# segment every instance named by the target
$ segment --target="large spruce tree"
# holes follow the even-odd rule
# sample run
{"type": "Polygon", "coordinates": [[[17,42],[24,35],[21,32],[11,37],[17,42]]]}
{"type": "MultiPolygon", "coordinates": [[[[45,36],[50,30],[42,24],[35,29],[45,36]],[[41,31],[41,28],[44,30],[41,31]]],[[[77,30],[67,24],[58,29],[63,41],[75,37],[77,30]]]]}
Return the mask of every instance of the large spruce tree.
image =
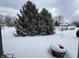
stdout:
{"type": "Polygon", "coordinates": [[[23,5],[21,11],[20,9],[20,14],[18,14],[18,18],[16,22],[16,31],[18,35],[23,36],[31,36],[35,35],[48,34],[52,34],[53,32],[52,22],[50,21],[52,21],[52,17],[51,16],[49,12],[48,14],[48,12],[45,8],[39,13],[38,14],[38,10],[35,5],[35,3],[34,5],[31,1],[27,1],[27,3],[23,5]]]}
{"type": "Polygon", "coordinates": [[[54,30],[54,25],[53,27],[52,17],[50,13],[49,13],[44,7],[40,13],[40,18],[41,18],[39,22],[38,23],[38,27],[40,31],[39,30],[40,33],[45,35],[49,35],[55,32],[53,32],[54,30]]]}
{"type": "Polygon", "coordinates": [[[18,34],[22,36],[30,35],[34,35],[37,34],[36,28],[37,28],[36,24],[37,26],[37,18],[38,10],[36,8],[35,4],[33,4],[33,3],[29,1],[25,4],[24,5],[20,11],[21,15],[18,14],[18,18],[17,21],[18,25],[16,26],[17,30],[16,28],[18,34]]]}

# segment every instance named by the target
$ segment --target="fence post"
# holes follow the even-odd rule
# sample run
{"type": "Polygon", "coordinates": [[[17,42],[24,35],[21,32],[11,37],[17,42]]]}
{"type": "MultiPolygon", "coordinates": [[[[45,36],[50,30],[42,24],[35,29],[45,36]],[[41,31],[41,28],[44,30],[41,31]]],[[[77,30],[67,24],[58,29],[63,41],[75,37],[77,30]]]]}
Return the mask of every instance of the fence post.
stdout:
{"type": "Polygon", "coordinates": [[[0,28],[0,59],[3,54],[3,50],[2,39],[1,29],[1,25],[0,28]]]}

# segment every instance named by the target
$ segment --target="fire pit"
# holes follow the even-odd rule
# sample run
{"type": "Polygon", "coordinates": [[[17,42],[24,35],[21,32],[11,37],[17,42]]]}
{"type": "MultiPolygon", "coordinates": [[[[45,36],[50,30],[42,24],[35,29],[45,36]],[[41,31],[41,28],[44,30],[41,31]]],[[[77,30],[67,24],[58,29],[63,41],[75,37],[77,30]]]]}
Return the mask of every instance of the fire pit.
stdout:
{"type": "Polygon", "coordinates": [[[65,54],[66,54],[66,50],[64,46],[59,44],[55,46],[51,46],[50,48],[52,55],[56,57],[57,58],[64,58],[65,54]]]}

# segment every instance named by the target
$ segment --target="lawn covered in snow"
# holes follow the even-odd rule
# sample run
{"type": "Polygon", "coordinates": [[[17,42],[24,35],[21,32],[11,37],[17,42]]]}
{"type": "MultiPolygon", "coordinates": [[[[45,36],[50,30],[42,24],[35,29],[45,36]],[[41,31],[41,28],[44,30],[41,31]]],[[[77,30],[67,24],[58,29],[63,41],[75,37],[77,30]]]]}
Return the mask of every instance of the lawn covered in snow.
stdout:
{"type": "Polygon", "coordinates": [[[29,36],[25,37],[16,37],[13,35],[15,32],[15,28],[13,27],[3,27],[2,29],[2,33],[3,45],[4,53],[7,54],[11,53],[14,54],[15,57],[21,58],[22,57],[23,58],[28,57],[32,58],[33,57],[37,58],[35,57],[42,58],[40,57],[45,58],[49,58],[54,57],[50,55],[49,51],[48,51],[51,45],[58,44],[63,44],[64,46],[64,48],[65,46],[67,50],[67,54],[64,56],[67,58],[72,57],[76,58],[77,57],[78,47],[78,38],[76,36],[76,31],[79,29],[75,28],[75,30],[70,30],[62,31],[62,34],[61,32],[56,30],[54,35],[42,36],[34,36],[30,37],[32,36],[27,37],[29,36]]]}

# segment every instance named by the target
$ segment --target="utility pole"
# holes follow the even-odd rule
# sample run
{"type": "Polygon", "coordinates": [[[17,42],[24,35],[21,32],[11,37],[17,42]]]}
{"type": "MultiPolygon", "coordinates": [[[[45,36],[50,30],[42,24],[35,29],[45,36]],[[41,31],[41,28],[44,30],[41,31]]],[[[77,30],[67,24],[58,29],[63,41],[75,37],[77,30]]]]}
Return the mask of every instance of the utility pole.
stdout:
{"type": "Polygon", "coordinates": [[[3,54],[3,50],[2,39],[1,29],[1,25],[0,28],[0,59],[3,54]]]}

